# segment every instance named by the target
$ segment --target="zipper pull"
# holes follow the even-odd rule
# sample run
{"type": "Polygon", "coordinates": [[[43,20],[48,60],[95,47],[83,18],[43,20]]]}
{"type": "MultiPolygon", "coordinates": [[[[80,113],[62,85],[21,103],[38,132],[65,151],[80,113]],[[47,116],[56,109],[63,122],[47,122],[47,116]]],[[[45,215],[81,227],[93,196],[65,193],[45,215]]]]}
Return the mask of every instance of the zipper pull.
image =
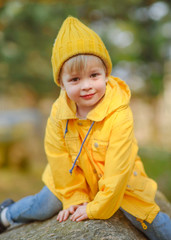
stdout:
{"type": "Polygon", "coordinates": [[[148,229],[147,228],[147,225],[144,223],[142,219],[136,218],[136,220],[140,222],[144,230],[148,229]]]}

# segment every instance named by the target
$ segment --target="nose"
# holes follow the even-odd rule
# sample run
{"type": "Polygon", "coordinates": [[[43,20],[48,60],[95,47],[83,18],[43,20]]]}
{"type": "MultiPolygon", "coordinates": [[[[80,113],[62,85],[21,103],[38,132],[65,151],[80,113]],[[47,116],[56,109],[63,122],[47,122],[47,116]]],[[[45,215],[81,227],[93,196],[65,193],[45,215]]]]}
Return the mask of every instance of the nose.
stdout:
{"type": "Polygon", "coordinates": [[[87,91],[91,89],[92,89],[92,87],[91,80],[87,78],[83,79],[83,81],[81,83],[81,89],[87,91]]]}

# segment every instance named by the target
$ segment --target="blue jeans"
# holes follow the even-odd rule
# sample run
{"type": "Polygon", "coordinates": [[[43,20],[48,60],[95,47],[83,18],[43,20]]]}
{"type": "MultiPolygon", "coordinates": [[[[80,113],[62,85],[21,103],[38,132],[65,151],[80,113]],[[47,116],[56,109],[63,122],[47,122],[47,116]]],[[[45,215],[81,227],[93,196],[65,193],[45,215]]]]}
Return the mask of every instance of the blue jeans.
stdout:
{"type": "MultiPolygon", "coordinates": [[[[27,223],[36,220],[45,220],[52,217],[59,212],[62,208],[62,204],[54,194],[45,186],[38,194],[31,196],[26,197],[11,205],[6,212],[6,216],[11,225],[14,226],[20,224],[27,223]]],[[[150,224],[145,221],[141,222],[136,220],[136,218],[121,208],[121,210],[134,226],[142,232],[151,240],[171,240],[171,220],[168,215],[162,212],[159,212],[153,222],[150,224]]]]}
{"type": "Polygon", "coordinates": [[[122,209],[121,209],[129,221],[138,229],[142,232],[151,240],[171,240],[171,220],[168,215],[162,212],[159,212],[151,224],[147,223],[149,222],[139,220],[127,212],[122,209]]]}
{"type": "Polygon", "coordinates": [[[62,208],[62,204],[54,194],[45,186],[40,192],[32,196],[29,196],[22,199],[9,206],[7,211],[6,214],[7,219],[11,225],[12,226],[18,225],[19,224],[28,223],[36,220],[41,221],[50,218],[59,212],[62,208]]]}

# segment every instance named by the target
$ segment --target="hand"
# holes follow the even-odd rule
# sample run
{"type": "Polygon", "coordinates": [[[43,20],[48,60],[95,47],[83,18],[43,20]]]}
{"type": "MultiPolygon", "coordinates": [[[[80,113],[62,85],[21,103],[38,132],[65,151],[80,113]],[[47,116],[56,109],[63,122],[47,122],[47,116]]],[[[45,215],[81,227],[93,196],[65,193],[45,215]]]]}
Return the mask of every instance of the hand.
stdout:
{"type": "Polygon", "coordinates": [[[57,221],[62,222],[62,221],[66,221],[68,219],[69,215],[74,213],[77,208],[81,206],[82,205],[73,205],[71,206],[67,209],[60,211],[58,215],[57,216],[57,221]]]}
{"type": "Polygon", "coordinates": [[[86,209],[87,203],[85,203],[83,204],[77,208],[70,218],[71,221],[76,221],[78,222],[83,220],[88,219],[87,212],[86,214],[86,209]]]}

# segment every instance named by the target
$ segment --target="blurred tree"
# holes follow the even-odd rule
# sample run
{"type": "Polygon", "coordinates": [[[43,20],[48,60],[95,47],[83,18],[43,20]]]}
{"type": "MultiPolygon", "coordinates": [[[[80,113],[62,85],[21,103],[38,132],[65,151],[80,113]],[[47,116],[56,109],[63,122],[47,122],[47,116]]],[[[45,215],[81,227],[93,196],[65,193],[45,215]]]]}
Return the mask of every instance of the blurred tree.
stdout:
{"type": "Polygon", "coordinates": [[[36,90],[40,96],[58,91],[53,85],[50,60],[53,43],[62,22],[69,14],[77,17],[93,28],[103,39],[110,53],[114,67],[114,74],[125,77],[132,84],[133,90],[139,89],[148,95],[153,97],[158,95],[162,91],[163,83],[163,65],[166,60],[171,58],[170,49],[171,26],[170,1],[138,0],[123,0],[122,2],[115,0],[93,0],[79,0],[51,1],[40,0],[38,1],[28,1],[15,0],[11,1],[1,1],[0,10],[0,91],[7,91],[10,85],[20,82],[36,90]]]}

